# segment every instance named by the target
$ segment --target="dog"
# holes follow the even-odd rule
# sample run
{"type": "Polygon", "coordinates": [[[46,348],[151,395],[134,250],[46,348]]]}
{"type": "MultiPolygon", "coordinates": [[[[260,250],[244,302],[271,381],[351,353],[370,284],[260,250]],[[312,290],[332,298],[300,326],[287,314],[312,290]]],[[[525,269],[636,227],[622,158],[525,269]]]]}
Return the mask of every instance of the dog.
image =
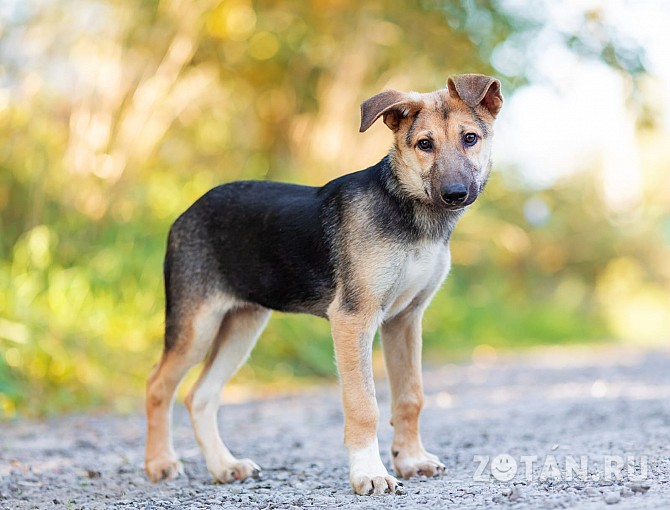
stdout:
{"type": "Polygon", "coordinates": [[[500,81],[484,75],[468,74],[449,77],[446,88],[426,94],[387,90],[361,103],[361,133],[381,117],[395,137],[389,153],[375,166],[336,179],[320,187],[256,181],[240,181],[219,186],[206,193],[175,221],[169,232],[164,267],[166,302],[164,351],[148,380],[146,399],[147,426],[146,471],[151,481],[175,478],[183,469],[173,448],[171,426],[174,392],[187,370],[205,359],[203,371],[186,399],[196,437],[213,478],[220,483],[260,476],[260,466],[248,459],[236,459],[225,446],[218,432],[217,414],[222,387],[244,363],[273,310],[312,314],[330,320],[344,408],[344,442],[349,452],[350,484],[358,495],[401,493],[402,484],[388,473],[380,458],[377,436],[378,414],[371,362],[372,342],[379,327],[392,398],[392,461],[397,477],[444,475],[445,467],[436,456],[424,450],[419,432],[419,415],[424,401],[421,368],[421,316],[450,270],[449,240],[458,218],[480,196],[490,174],[493,125],[503,103],[500,81]]]}

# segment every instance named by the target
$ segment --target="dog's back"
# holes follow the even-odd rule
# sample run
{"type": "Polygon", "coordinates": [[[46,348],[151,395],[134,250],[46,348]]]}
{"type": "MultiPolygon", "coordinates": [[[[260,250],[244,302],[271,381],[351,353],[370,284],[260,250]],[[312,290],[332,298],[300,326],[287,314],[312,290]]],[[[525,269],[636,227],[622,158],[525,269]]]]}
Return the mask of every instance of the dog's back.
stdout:
{"type": "Polygon", "coordinates": [[[219,186],[206,193],[179,217],[170,229],[165,264],[166,293],[171,304],[178,300],[201,300],[214,293],[225,293],[242,302],[257,304],[273,310],[298,313],[308,313],[325,317],[336,286],[336,265],[345,255],[343,245],[349,241],[342,238],[342,226],[355,202],[363,203],[377,220],[374,234],[385,239],[395,238],[399,244],[418,237],[408,218],[399,211],[403,207],[385,191],[383,181],[389,162],[385,159],[373,167],[340,177],[322,187],[313,187],[265,181],[239,181],[219,186]]]}

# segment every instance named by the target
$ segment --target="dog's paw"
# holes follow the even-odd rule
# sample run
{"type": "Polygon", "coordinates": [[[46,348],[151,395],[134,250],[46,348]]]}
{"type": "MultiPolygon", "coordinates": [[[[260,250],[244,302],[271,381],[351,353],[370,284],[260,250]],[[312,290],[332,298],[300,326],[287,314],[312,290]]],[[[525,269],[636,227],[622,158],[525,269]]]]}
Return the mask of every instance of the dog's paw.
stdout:
{"type": "Polygon", "coordinates": [[[241,459],[231,463],[226,463],[223,467],[216,469],[210,469],[215,481],[221,483],[231,483],[237,481],[242,481],[248,478],[260,478],[261,474],[261,469],[256,463],[249,459],[241,459]]]}
{"type": "Polygon", "coordinates": [[[166,456],[146,461],[145,468],[147,474],[150,481],[154,483],[163,480],[172,480],[183,474],[183,466],[181,462],[175,458],[166,456]]]}
{"type": "Polygon", "coordinates": [[[392,476],[390,476],[380,458],[377,441],[376,440],[366,447],[355,449],[350,449],[350,484],[357,495],[364,495],[404,494],[401,483],[392,476]]]}
{"type": "Polygon", "coordinates": [[[399,495],[404,494],[403,484],[393,477],[387,474],[382,476],[371,476],[361,475],[352,477],[351,482],[353,488],[356,494],[361,495],[372,495],[395,494],[399,495]]]}
{"type": "Polygon", "coordinates": [[[392,453],[393,455],[393,463],[395,472],[399,477],[407,479],[416,476],[424,476],[428,477],[441,476],[445,474],[445,466],[439,461],[438,457],[423,450],[414,453],[400,449],[394,449],[392,453]]]}

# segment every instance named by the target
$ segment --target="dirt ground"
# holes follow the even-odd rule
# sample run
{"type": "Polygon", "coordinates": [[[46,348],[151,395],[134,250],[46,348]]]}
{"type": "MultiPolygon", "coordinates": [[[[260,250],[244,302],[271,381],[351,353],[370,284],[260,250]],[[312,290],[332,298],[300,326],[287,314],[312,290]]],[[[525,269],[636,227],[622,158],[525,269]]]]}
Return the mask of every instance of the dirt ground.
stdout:
{"type": "MultiPolygon", "coordinates": [[[[611,348],[559,348],[501,357],[481,351],[473,363],[432,368],[425,373],[427,402],[422,421],[424,444],[447,465],[446,477],[405,481],[406,495],[366,497],[355,496],[348,485],[346,455],[342,442],[342,412],[336,385],[295,395],[223,406],[220,413],[222,435],[234,453],[254,460],[263,467],[263,479],[228,485],[213,485],[197,446],[183,404],[176,405],[175,440],[187,474],[175,481],[153,485],[145,477],[142,464],[145,425],[143,416],[70,416],[41,422],[19,421],[0,424],[0,509],[64,508],[83,509],[125,508],[152,509],[175,508],[248,508],[271,509],[287,508],[360,509],[387,508],[581,508],[670,508],[670,352],[611,348]]],[[[389,448],[392,430],[388,423],[389,394],[384,380],[377,381],[381,412],[380,439],[384,462],[390,467],[389,448]]]]}

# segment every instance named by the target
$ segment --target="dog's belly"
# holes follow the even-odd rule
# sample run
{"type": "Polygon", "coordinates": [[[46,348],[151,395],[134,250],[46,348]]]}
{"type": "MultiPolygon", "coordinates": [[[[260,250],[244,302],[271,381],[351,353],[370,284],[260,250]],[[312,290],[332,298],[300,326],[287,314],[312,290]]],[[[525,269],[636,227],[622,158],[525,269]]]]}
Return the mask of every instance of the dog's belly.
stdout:
{"type": "Polygon", "coordinates": [[[450,254],[448,245],[441,242],[437,242],[420,246],[409,253],[395,286],[385,301],[384,312],[384,318],[390,318],[400,313],[409,307],[420,306],[429,300],[442,283],[450,268],[450,254]]]}

